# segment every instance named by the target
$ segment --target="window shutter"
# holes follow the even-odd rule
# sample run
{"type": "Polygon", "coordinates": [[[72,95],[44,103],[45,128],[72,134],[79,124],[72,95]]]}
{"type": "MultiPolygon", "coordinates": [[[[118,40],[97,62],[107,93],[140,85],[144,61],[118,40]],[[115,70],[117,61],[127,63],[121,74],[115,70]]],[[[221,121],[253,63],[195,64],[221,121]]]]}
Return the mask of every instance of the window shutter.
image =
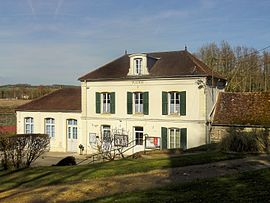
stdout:
{"type": "Polygon", "coordinates": [[[161,149],[167,149],[167,128],[163,127],[161,127],[161,149]]]}
{"type": "Polygon", "coordinates": [[[143,111],[144,115],[148,115],[149,113],[149,92],[144,92],[143,95],[143,111]]]}
{"type": "Polygon", "coordinates": [[[183,128],[181,129],[180,140],[180,148],[185,150],[187,147],[187,128],[183,128]]]}
{"type": "Polygon", "coordinates": [[[99,92],[96,92],[96,112],[97,114],[101,113],[101,96],[99,92]]]}
{"type": "Polygon", "coordinates": [[[168,113],[168,93],[166,92],[162,92],[162,115],[167,115],[168,113]]]}
{"type": "Polygon", "coordinates": [[[132,94],[134,93],[130,92],[127,92],[127,114],[132,114],[132,110],[133,106],[132,103],[133,105],[132,98],[132,94]]]}
{"type": "Polygon", "coordinates": [[[184,92],[180,92],[180,115],[186,115],[186,91],[182,91],[184,92]]]}
{"type": "Polygon", "coordinates": [[[110,105],[110,109],[111,113],[110,111],[111,114],[115,114],[115,92],[111,92],[113,93],[110,93],[110,99],[111,99],[110,103],[111,101],[110,105]]]}

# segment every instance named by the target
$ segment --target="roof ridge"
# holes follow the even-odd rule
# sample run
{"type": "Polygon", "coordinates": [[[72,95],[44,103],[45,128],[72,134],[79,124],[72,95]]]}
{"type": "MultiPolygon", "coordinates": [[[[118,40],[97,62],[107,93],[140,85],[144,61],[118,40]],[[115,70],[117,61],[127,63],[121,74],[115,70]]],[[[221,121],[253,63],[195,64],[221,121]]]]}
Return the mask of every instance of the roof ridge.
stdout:
{"type": "Polygon", "coordinates": [[[143,54],[155,54],[166,53],[179,52],[186,52],[186,50],[176,50],[172,51],[167,51],[153,52],[143,52],[143,54]]]}

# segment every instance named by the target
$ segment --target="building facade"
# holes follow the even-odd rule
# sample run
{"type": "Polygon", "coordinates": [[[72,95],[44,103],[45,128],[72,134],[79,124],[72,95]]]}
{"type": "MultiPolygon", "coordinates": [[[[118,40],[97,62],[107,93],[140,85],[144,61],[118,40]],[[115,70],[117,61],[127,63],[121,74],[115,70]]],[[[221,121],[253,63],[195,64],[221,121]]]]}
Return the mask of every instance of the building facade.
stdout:
{"type": "MultiPolygon", "coordinates": [[[[78,151],[80,144],[84,146],[84,154],[96,153],[98,140],[103,143],[113,141],[114,146],[119,142],[129,143],[127,147],[134,146],[126,152],[130,154],[153,147],[165,149],[176,148],[186,149],[204,144],[210,141],[208,125],[209,117],[213,109],[219,92],[224,90],[226,80],[212,71],[204,64],[186,50],[181,51],[134,54],[126,54],[115,60],[79,78],[81,82],[80,97],[81,105],[75,111],[62,104],[62,111],[56,108],[53,112],[49,107],[41,111],[38,107],[39,101],[33,101],[32,106],[17,108],[17,119],[18,133],[51,133],[52,140],[51,145],[51,151],[78,151]],[[33,129],[30,127],[33,122],[33,129]],[[35,106],[36,111],[32,111],[35,106]],[[68,109],[68,112],[63,111],[68,109]]],[[[43,99],[45,104],[47,99],[52,103],[57,102],[52,96],[48,95],[43,99]]],[[[59,93],[55,92],[57,98],[59,93]]]]}

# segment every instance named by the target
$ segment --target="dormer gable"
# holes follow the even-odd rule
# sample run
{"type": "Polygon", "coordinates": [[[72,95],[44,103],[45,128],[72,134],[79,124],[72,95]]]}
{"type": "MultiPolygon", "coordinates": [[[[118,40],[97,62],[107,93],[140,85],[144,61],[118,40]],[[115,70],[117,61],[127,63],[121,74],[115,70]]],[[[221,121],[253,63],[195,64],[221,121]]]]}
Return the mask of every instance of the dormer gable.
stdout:
{"type": "Polygon", "coordinates": [[[130,65],[129,69],[128,76],[133,76],[148,75],[149,73],[147,65],[147,55],[145,54],[131,54],[130,56],[129,54],[130,61],[130,65]]]}

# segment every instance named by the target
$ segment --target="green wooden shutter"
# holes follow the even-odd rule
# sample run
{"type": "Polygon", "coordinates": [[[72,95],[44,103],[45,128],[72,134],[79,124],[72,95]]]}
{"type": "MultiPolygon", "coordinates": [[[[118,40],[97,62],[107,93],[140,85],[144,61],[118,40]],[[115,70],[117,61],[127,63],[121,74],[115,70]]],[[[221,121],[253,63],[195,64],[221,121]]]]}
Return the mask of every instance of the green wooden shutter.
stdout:
{"type": "Polygon", "coordinates": [[[167,115],[168,113],[168,93],[166,92],[162,92],[162,115],[167,115]]]}
{"type": "Polygon", "coordinates": [[[99,113],[97,114],[101,113],[101,96],[99,92],[96,92],[96,113],[99,113]]]}
{"type": "Polygon", "coordinates": [[[181,131],[180,137],[181,135],[180,140],[180,148],[185,150],[187,147],[187,128],[182,128],[181,131]]]}
{"type": "Polygon", "coordinates": [[[134,93],[130,92],[127,92],[127,114],[132,114],[133,112],[132,113],[133,104],[132,106],[133,103],[132,98],[132,94],[134,93]]]}
{"type": "Polygon", "coordinates": [[[110,104],[110,112],[111,114],[115,114],[115,92],[111,92],[113,93],[110,93],[110,101],[111,99],[110,104]]]}
{"type": "Polygon", "coordinates": [[[167,149],[167,128],[163,127],[161,127],[161,149],[167,149]]]}
{"type": "Polygon", "coordinates": [[[144,115],[148,115],[149,113],[149,92],[144,92],[143,95],[143,111],[144,115]]]}
{"type": "Polygon", "coordinates": [[[182,91],[184,92],[180,92],[180,115],[186,115],[186,91],[182,91]]]}

